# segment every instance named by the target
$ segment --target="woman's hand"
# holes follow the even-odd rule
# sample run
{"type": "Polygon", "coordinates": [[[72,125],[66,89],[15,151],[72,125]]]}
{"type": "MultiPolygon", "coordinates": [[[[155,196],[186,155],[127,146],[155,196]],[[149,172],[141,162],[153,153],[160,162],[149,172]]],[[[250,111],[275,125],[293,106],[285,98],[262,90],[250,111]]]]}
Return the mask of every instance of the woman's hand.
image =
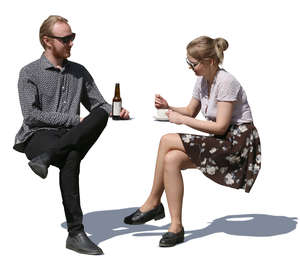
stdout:
{"type": "Polygon", "coordinates": [[[169,107],[168,102],[162,97],[158,94],[156,94],[155,97],[155,107],[158,109],[168,109],[169,107]]]}
{"type": "Polygon", "coordinates": [[[168,112],[166,112],[166,116],[167,115],[170,122],[172,123],[179,124],[177,125],[183,124],[184,118],[185,116],[181,114],[171,110],[168,110],[168,112]]]}

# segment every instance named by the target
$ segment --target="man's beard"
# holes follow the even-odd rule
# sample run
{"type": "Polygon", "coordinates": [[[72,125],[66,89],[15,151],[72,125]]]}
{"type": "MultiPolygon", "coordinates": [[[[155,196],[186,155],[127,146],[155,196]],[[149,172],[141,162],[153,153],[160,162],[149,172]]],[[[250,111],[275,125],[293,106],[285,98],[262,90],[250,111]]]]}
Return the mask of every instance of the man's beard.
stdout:
{"type": "Polygon", "coordinates": [[[70,54],[70,50],[64,49],[60,51],[55,49],[55,47],[54,47],[52,52],[54,57],[60,59],[65,59],[69,57],[70,57],[71,53],[70,54]]]}

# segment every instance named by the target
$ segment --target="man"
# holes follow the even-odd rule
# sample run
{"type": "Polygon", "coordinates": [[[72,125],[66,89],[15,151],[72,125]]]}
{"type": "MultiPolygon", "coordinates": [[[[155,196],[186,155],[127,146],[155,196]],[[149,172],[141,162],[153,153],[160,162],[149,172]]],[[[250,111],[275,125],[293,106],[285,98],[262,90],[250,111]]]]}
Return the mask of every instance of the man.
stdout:
{"type": "MultiPolygon", "coordinates": [[[[107,123],[108,117],[111,112],[111,106],[105,101],[88,71],[81,65],[67,60],[70,54],[75,34],[65,18],[58,16],[50,16],[42,24],[40,30],[40,42],[45,50],[40,59],[22,68],[18,84],[19,96],[24,120],[21,128],[16,135],[14,149],[25,153],[29,161],[29,165],[34,172],[42,178],[46,178],[49,166],[54,165],[60,169],[60,186],[69,234],[66,243],[66,247],[79,253],[99,255],[103,254],[102,250],[86,236],[82,222],[82,212],[80,204],[79,187],[79,178],[80,162],[102,132],[107,123]],[[91,112],[85,119],[80,117],[80,102],[91,112]]],[[[121,119],[129,119],[129,112],[122,108],[121,119]]]]}

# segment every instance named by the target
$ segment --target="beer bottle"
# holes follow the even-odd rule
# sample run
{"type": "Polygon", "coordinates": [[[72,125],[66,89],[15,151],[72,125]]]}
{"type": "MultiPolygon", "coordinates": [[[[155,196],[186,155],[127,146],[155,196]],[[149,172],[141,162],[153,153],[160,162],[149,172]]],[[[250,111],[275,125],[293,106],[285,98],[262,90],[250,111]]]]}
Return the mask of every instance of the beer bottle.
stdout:
{"type": "Polygon", "coordinates": [[[115,120],[119,120],[121,119],[120,115],[122,106],[122,100],[120,96],[120,85],[121,84],[117,83],[115,85],[115,92],[114,97],[112,103],[112,119],[115,120]]]}

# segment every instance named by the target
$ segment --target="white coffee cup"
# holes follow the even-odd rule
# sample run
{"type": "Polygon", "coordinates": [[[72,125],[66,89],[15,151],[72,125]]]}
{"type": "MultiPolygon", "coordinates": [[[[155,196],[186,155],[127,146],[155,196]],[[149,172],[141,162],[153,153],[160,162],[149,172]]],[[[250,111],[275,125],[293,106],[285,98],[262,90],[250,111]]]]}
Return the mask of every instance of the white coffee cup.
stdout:
{"type": "Polygon", "coordinates": [[[157,109],[157,117],[160,118],[166,118],[167,120],[168,116],[166,115],[166,111],[167,113],[168,109],[157,109]]]}

